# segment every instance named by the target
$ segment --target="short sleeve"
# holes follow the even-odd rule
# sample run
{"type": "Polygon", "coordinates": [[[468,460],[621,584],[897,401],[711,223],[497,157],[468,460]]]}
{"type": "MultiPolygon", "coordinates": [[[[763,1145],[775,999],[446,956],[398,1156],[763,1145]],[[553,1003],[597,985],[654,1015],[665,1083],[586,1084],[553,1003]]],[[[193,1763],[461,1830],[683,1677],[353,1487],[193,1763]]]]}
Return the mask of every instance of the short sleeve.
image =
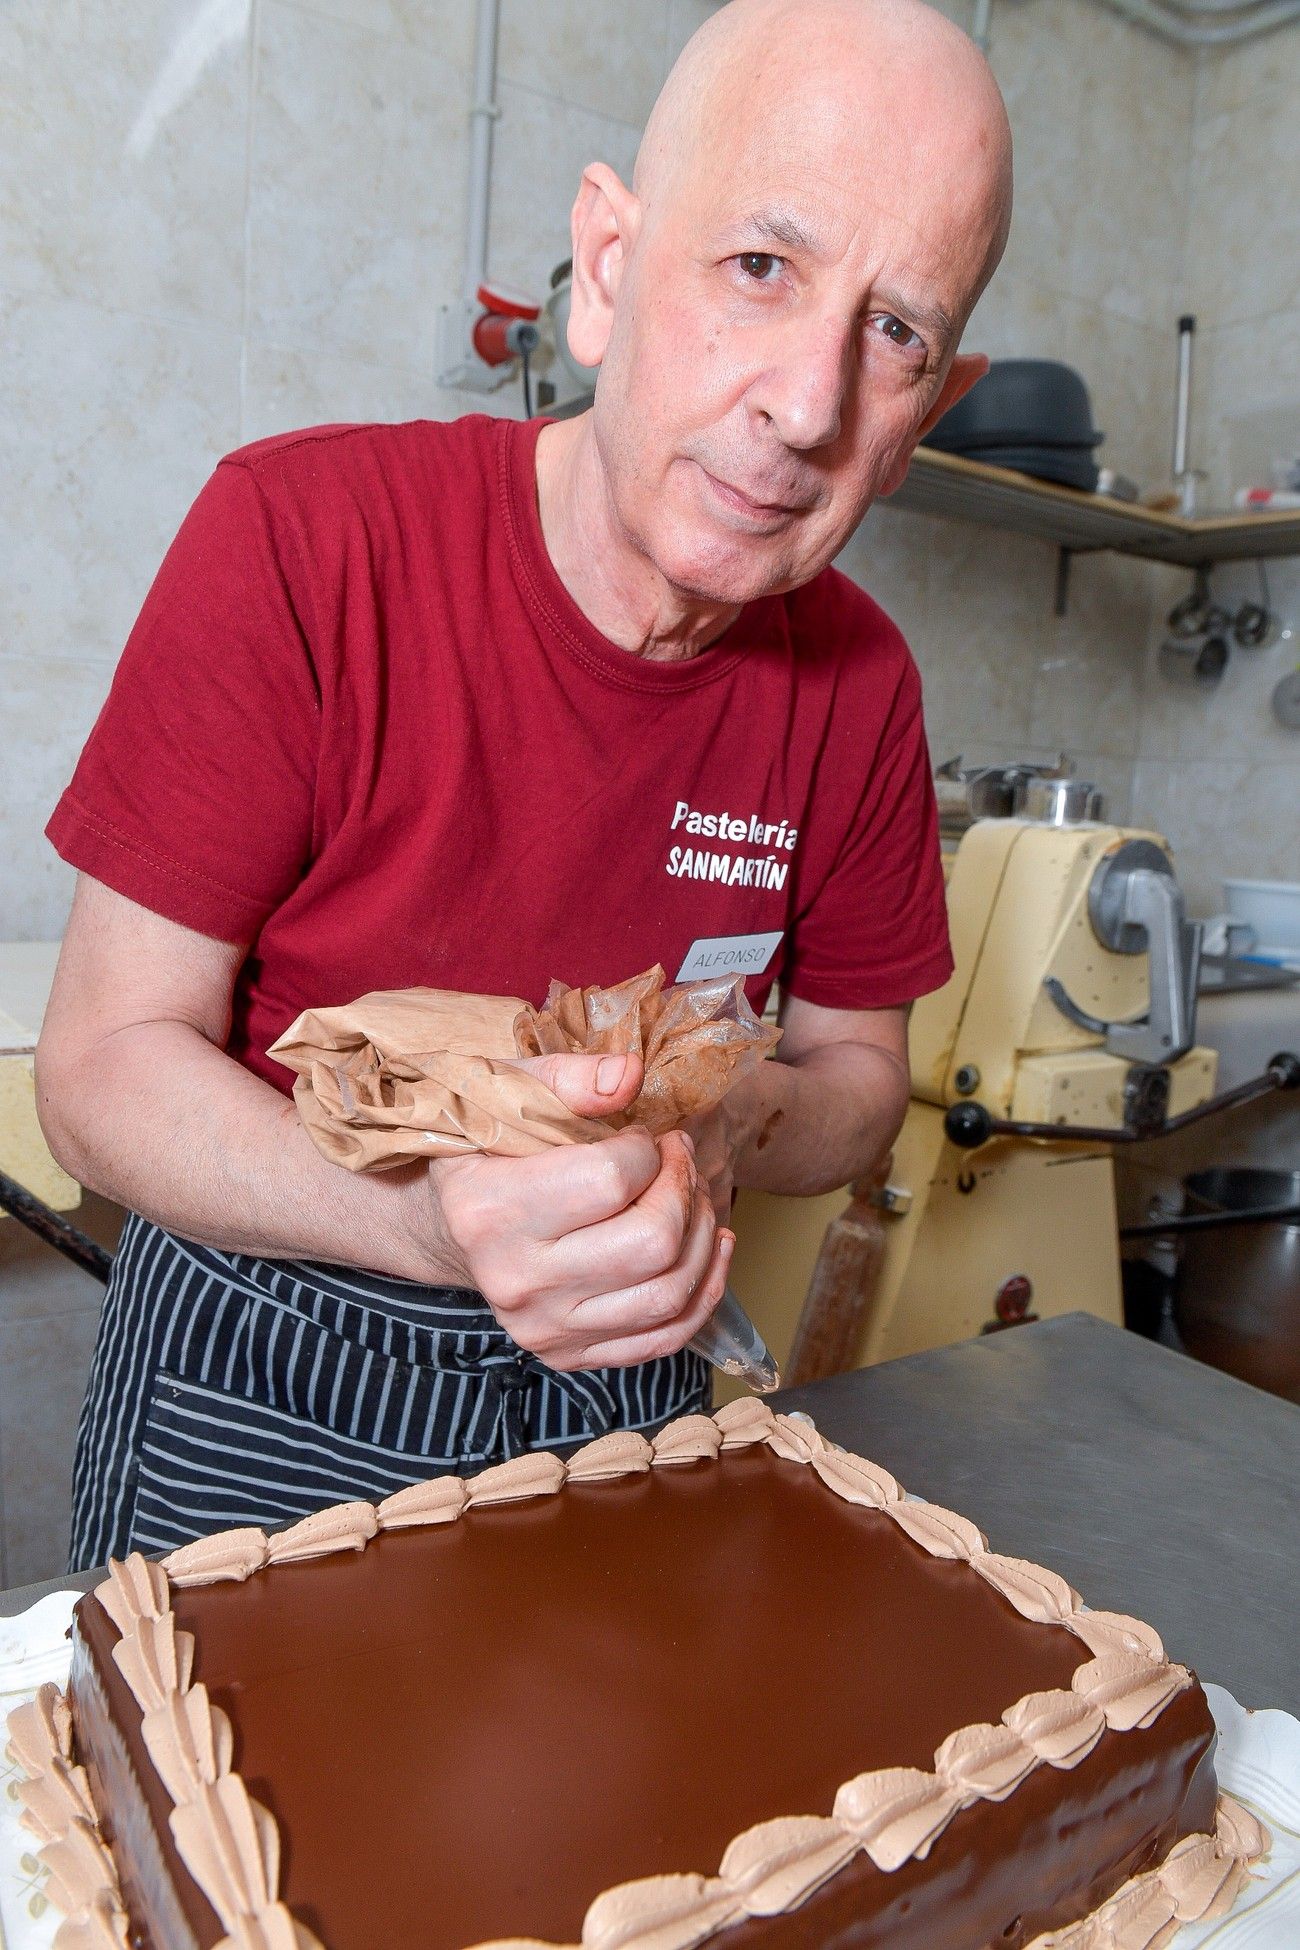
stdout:
{"type": "Polygon", "coordinates": [[[862,1010],[903,1005],[943,985],[952,972],[935,794],[922,716],[920,680],[910,657],[905,655],[890,711],[832,869],[791,932],[782,984],[787,993],[827,1008],[862,1010]]]}
{"type": "Polygon", "coordinates": [[[237,461],[221,464],[187,516],[157,576],[117,667],[108,698],[46,832],[68,863],[165,917],[219,939],[246,944],[297,884],[310,856],[320,729],[319,692],[302,614],[307,601],[300,568],[277,527],[251,470],[237,461]]]}

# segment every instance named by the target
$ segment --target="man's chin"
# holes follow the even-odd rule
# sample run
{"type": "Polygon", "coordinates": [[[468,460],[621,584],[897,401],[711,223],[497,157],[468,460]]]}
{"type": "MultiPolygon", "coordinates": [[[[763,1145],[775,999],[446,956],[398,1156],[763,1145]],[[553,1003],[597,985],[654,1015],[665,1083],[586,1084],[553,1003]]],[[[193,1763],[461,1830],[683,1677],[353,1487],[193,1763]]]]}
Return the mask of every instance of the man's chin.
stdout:
{"type": "Polygon", "coordinates": [[[779,545],[776,537],[757,544],[720,543],[716,537],[676,538],[651,554],[661,576],[682,595],[699,602],[739,606],[796,586],[816,573],[816,565],[801,570],[794,548],[779,545]]]}

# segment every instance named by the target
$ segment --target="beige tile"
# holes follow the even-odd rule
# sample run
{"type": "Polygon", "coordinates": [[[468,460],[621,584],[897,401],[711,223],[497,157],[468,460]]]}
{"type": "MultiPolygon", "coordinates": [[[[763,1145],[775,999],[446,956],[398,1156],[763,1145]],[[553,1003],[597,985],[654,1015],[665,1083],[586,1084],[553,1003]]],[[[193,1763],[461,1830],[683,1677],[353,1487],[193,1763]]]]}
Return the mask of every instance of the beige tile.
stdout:
{"type": "Polygon", "coordinates": [[[1054,564],[1051,551],[1027,539],[961,523],[940,524],[930,565],[923,620],[910,639],[925,685],[927,723],[936,749],[963,750],[977,740],[1017,748],[1029,740],[1034,671],[1044,642],[1050,641],[1054,564]]]}
{"type": "Polygon", "coordinates": [[[1300,819],[1296,812],[1296,762],[1255,763],[1238,759],[1169,760],[1144,757],[1134,768],[1134,821],[1152,826],[1169,840],[1191,912],[1205,914],[1222,910],[1224,876],[1294,880],[1300,841],[1300,819]]]}
{"type": "Polygon", "coordinates": [[[550,0],[543,6],[535,0],[502,0],[499,47],[499,77],[560,98],[576,107],[638,125],[646,121],[662,82],[670,12],[668,0],[550,0]]]}
{"type": "Polygon", "coordinates": [[[1142,691],[1142,664],[1151,619],[1152,585],[1146,565],[1103,553],[1094,557],[1076,558],[1071,567],[1067,615],[1045,630],[1034,679],[1030,731],[1034,743],[1102,753],[1118,758],[1133,758],[1138,748],[1142,691]]]}
{"type": "Polygon", "coordinates": [[[92,656],[114,661],[163,554],[187,507],[218,458],[238,441],[238,340],[232,335],[179,324],[147,321],[64,299],[0,297],[0,438],[6,461],[0,476],[0,526],[14,566],[0,581],[0,657],[92,656]]]}
{"type": "Polygon", "coordinates": [[[989,60],[1005,97],[1013,134],[1016,202],[1004,268],[1022,279],[1062,292],[1069,290],[1078,208],[1087,191],[1086,159],[1083,152],[1084,103],[1098,83],[1096,55],[1100,32],[1098,11],[1085,0],[1032,0],[1025,6],[998,5],[992,14],[989,60]]]}
{"type": "Polygon", "coordinates": [[[3,1474],[5,1573],[11,1587],[60,1574],[66,1565],[71,1505],[71,1474],[77,1421],[89,1370],[97,1319],[94,1283],[87,1279],[92,1305],[47,1319],[20,1321],[0,1326],[0,1468],[3,1474]]]}
{"type": "Polygon", "coordinates": [[[215,325],[238,326],[241,313],[248,98],[247,6],[238,0],[198,10],[187,0],[133,0],[129,7],[52,2],[42,9],[30,4],[0,8],[0,264],[7,289],[56,295],[215,325]]]}
{"type": "Polygon", "coordinates": [[[42,835],[44,827],[70,775],[107,691],[112,671],[108,663],[55,658],[0,657],[0,939],[54,940],[63,933],[74,877],[42,835]]]}
{"type": "Polygon", "coordinates": [[[1097,456],[1100,464],[1111,466],[1135,479],[1144,488],[1169,481],[1176,374],[1176,336],[1171,324],[1169,331],[1135,323],[1102,308],[1071,303],[1065,339],[1065,358],[1086,378],[1093,407],[1094,420],[1107,437],[1097,456]]]}
{"type": "Polygon", "coordinates": [[[494,274],[543,298],[554,266],[570,255],[569,215],[585,166],[595,160],[605,161],[629,182],[640,136],[638,127],[570,105],[514,84],[502,83],[499,92],[502,114],[495,137],[490,262],[494,274]]]}
{"type": "Polygon", "coordinates": [[[474,7],[465,0],[288,0],[290,4],[306,12],[383,35],[397,36],[441,48],[448,58],[467,64],[474,35],[474,7]]]}
{"type": "Polygon", "coordinates": [[[1235,47],[1202,50],[1199,59],[1196,110],[1200,120],[1235,111],[1251,112],[1263,95],[1272,92],[1289,93],[1294,101],[1300,57],[1297,53],[1295,33],[1287,30],[1260,35],[1235,47]]]}
{"type": "Polygon", "coordinates": [[[1300,142],[1300,115],[1295,88],[1264,94],[1239,113],[1210,116],[1197,122],[1193,141],[1187,235],[1186,283],[1193,310],[1210,323],[1238,322],[1300,309],[1300,142]]]}
{"type": "Polygon", "coordinates": [[[430,372],[423,375],[349,359],[334,354],[291,350],[255,341],[248,346],[245,369],[242,439],[248,441],[301,427],[331,423],[455,418],[472,412],[515,417],[523,412],[518,381],[511,381],[498,393],[478,395],[440,387],[430,372]]]}
{"type": "MultiPolygon", "coordinates": [[[[272,0],[260,7],[250,215],[249,324],[256,336],[269,342],[419,370],[432,367],[436,306],[459,291],[463,242],[468,78],[461,51],[381,35],[272,0]]],[[[498,174],[494,188],[505,197],[509,187],[498,174]]]]}
{"type": "Polygon", "coordinates": [[[912,644],[926,627],[928,568],[933,554],[944,546],[946,527],[931,518],[893,509],[886,501],[873,508],[843,549],[835,565],[859,583],[884,609],[912,644]]]}
{"type": "Polygon", "coordinates": [[[992,358],[1019,357],[1064,358],[1071,307],[1069,298],[1006,267],[998,271],[980,299],[963,335],[963,350],[983,353],[992,358]]]}
{"type": "Polygon", "coordinates": [[[1079,199],[1070,276],[1070,290],[1078,300],[1136,322],[1172,329],[1182,262],[1195,71],[1194,55],[1094,8],[1083,99],[1078,189],[1079,199]]]}

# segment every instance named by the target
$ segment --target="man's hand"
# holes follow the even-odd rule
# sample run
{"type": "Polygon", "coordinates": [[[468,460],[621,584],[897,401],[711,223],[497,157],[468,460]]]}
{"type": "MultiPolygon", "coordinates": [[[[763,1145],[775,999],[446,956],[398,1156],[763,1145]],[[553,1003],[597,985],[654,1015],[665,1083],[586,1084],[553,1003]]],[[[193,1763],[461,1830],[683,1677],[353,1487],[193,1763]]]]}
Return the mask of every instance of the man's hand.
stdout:
{"type": "MultiPolygon", "coordinates": [[[[735,1235],[718,1227],[708,1181],[697,1168],[692,1139],[676,1131],[657,1141],[635,1126],[593,1144],[561,1146],[522,1160],[476,1156],[441,1161],[428,1167],[440,1225],[439,1259],[463,1262],[466,1283],[482,1291],[497,1318],[517,1342],[557,1369],[628,1365],[678,1351],[700,1328],[722,1298],[735,1235]]],[[[538,1076],[573,1112],[593,1117],[626,1107],[641,1088],[642,1068],[639,1058],[562,1055],[520,1060],[519,1066],[538,1076]]]]}

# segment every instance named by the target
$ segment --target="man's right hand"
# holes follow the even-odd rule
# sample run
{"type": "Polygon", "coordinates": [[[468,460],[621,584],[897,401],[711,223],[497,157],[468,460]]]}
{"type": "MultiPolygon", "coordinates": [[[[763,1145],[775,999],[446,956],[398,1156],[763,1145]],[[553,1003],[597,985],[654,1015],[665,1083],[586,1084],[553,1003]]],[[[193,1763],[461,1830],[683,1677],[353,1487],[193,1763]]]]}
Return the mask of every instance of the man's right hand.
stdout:
{"type": "MultiPolygon", "coordinates": [[[[638,1128],[518,1160],[472,1157],[374,1174],[347,1173],[317,1153],[292,1102],[225,1054],[234,985],[246,950],[187,929],[82,876],[78,888],[37,1056],[38,1109],[52,1152],[81,1182],[184,1237],[230,1252],[366,1267],[410,1280],[477,1287],[514,1338],[556,1368],[627,1365],[676,1351],[700,1328],[721,1297],[734,1236],[718,1227],[687,1136],[675,1132],[657,1142],[638,1128]]],[[[519,1060],[580,1115],[599,1116],[628,1106],[642,1084],[640,1060],[569,1055],[519,1060]]]]}
{"type": "MultiPolygon", "coordinates": [[[[496,1317],[516,1341],[555,1369],[623,1366],[674,1353],[698,1331],[722,1299],[735,1236],[717,1225],[709,1189],[696,1168],[693,1141],[678,1131],[657,1139],[631,1126],[593,1144],[562,1145],[520,1160],[477,1156],[442,1160],[429,1166],[439,1261],[464,1264],[466,1284],[483,1293],[496,1317]]],[[[636,1056],[555,1055],[518,1061],[579,1115],[602,1116],[630,1105],[642,1085],[642,1064],[636,1056]]]]}

